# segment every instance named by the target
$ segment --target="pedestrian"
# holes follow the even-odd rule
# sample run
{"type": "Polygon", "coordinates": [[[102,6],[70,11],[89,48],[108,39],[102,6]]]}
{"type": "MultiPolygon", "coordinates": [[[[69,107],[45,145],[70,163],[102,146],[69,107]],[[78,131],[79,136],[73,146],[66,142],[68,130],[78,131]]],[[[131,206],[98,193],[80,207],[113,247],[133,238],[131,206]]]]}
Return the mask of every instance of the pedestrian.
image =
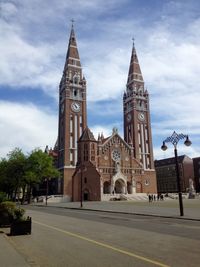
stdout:
{"type": "Polygon", "coordinates": [[[149,200],[149,204],[151,201],[151,195],[148,195],[149,200]]]}

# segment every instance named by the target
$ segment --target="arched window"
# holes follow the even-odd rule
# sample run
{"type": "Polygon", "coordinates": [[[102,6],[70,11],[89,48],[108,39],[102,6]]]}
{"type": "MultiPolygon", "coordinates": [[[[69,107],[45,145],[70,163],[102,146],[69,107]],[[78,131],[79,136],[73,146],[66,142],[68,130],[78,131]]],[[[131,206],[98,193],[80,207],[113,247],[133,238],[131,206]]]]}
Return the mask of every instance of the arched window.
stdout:
{"type": "Polygon", "coordinates": [[[88,144],[84,144],[84,150],[88,149],[88,144]]]}
{"type": "Polygon", "coordinates": [[[88,161],[88,144],[84,144],[84,161],[88,161]]]}
{"type": "Polygon", "coordinates": [[[73,82],[74,84],[78,84],[80,80],[80,79],[79,75],[75,74],[73,77],[73,82]]]}
{"type": "Polygon", "coordinates": [[[103,188],[103,193],[106,194],[110,194],[110,184],[107,180],[105,183],[104,181],[103,188]]]}

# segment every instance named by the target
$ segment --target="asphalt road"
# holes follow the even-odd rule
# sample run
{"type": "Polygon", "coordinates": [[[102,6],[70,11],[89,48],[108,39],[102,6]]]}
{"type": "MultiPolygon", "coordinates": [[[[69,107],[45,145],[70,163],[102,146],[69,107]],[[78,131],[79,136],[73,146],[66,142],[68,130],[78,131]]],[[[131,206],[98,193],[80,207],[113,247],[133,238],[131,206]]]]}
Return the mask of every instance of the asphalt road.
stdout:
{"type": "Polygon", "coordinates": [[[159,266],[195,267],[200,265],[200,256],[199,252],[200,244],[200,222],[196,221],[180,220],[172,218],[163,218],[133,215],[89,211],[83,210],[74,210],[52,207],[33,207],[28,207],[27,214],[33,218],[32,234],[28,236],[20,236],[10,237],[13,244],[17,250],[26,260],[32,266],[85,267],[95,267],[122,266],[126,267],[159,266]]]}

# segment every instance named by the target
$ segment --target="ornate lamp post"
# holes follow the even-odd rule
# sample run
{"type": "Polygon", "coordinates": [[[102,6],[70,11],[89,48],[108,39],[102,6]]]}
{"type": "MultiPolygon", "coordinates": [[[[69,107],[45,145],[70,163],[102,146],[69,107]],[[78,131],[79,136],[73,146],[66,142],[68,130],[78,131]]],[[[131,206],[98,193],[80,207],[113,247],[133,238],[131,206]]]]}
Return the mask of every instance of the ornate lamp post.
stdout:
{"type": "Polygon", "coordinates": [[[178,161],[177,145],[178,143],[181,139],[185,139],[184,145],[189,146],[192,144],[190,140],[189,139],[188,135],[180,134],[178,134],[174,131],[172,135],[171,136],[166,138],[163,142],[163,144],[161,147],[162,150],[165,151],[167,150],[167,147],[165,143],[169,143],[169,142],[173,144],[174,148],[175,161],[176,165],[177,184],[178,193],[179,197],[179,204],[180,212],[180,216],[184,216],[183,205],[182,196],[180,180],[179,168],[178,161]]]}
{"type": "Polygon", "coordinates": [[[47,207],[48,194],[49,192],[49,178],[47,178],[45,179],[46,183],[46,192],[45,203],[47,207]]]}
{"type": "Polygon", "coordinates": [[[78,173],[82,174],[80,176],[80,206],[82,209],[83,205],[83,172],[87,171],[87,169],[84,165],[80,164],[80,168],[78,172],[78,173]]]}

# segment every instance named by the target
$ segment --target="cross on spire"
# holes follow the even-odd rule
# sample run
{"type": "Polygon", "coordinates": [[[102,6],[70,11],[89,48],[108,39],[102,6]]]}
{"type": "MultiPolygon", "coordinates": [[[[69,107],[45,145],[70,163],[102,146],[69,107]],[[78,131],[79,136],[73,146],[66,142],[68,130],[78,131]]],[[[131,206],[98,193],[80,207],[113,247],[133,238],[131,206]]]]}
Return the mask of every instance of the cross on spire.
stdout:
{"type": "Polygon", "coordinates": [[[73,28],[75,20],[72,18],[71,20],[72,24],[72,28],[73,28]]]}
{"type": "Polygon", "coordinates": [[[132,36],[133,46],[134,47],[135,42],[135,38],[133,37],[132,36]]]}

